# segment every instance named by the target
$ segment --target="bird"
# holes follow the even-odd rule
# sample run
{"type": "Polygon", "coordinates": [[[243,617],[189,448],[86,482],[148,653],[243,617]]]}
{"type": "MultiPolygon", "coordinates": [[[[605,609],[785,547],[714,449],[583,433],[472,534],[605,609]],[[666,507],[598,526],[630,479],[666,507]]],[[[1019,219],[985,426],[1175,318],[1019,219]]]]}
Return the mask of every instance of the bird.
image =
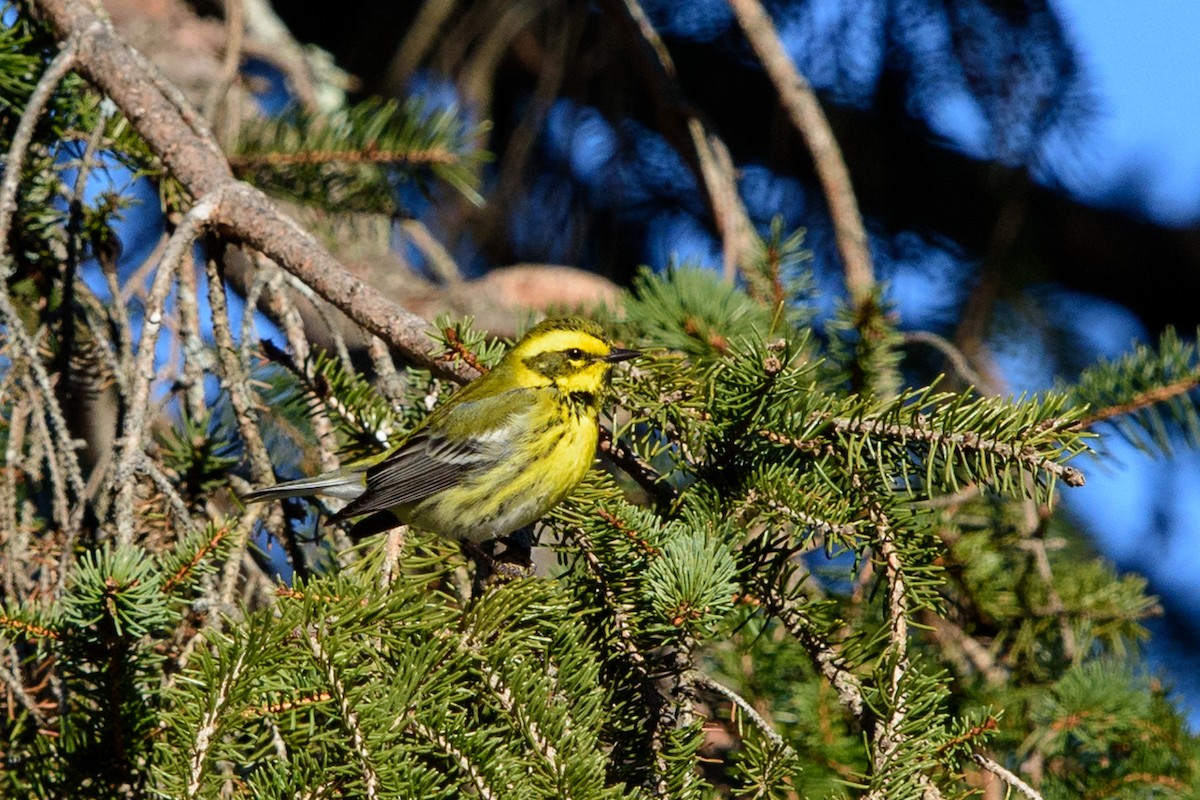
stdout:
{"type": "Polygon", "coordinates": [[[494,368],[464,386],[420,422],[402,441],[380,454],[332,472],[257,489],[241,497],[246,503],[320,494],[350,501],[330,518],[333,523],[370,514],[350,529],[354,540],[406,524],[470,546],[501,539],[537,521],[568,496],[584,478],[594,460],[599,434],[599,417],[610,391],[613,365],[642,355],[639,351],[615,347],[598,324],[578,316],[542,320],[509,349],[494,368]]]}

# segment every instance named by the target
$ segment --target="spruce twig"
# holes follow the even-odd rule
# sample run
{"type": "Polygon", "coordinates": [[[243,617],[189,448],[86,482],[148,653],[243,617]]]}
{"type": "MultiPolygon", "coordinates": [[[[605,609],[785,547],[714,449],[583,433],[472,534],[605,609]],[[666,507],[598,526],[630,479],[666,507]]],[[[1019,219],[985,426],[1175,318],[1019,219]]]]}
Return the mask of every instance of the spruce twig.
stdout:
{"type": "Polygon", "coordinates": [[[341,720],[350,736],[350,749],[355,754],[364,784],[366,796],[370,800],[377,800],[380,791],[379,780],[371,755],[367,748],[365,734],[359,723],[359,716],[350,697],[345,684],[338,672],[337,666],[318,637],[315,626],[307,625],[305,631],[305,636],[315,663],[323,674],[341,714],[341,720]]]}

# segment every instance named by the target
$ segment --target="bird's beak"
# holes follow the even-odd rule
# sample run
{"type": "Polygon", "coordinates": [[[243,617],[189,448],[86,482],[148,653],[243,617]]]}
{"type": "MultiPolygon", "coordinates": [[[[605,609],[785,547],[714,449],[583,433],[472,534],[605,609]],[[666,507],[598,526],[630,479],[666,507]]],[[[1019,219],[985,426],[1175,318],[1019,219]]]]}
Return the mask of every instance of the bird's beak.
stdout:
{"type": "Polygon", "coordinates": [[[632,359],[643,354],[639,351],[617,348],[613,348],[609,354],[598,359],[608,363],[615,363],[632,359]]]}

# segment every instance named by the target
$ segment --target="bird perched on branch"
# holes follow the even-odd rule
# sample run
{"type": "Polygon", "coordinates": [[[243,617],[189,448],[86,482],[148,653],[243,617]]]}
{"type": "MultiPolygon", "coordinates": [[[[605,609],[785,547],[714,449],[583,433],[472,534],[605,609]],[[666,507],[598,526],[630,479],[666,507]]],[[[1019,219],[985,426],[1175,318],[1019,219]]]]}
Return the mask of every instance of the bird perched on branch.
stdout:
{"type": "Polygon", "coordinates": [[[507,535],[536,521],[569,495],[584,477],[594,458],[599,432],[599,415],[609,390],[613,364],[639,356],[640,352],[614,347],[597,324],[577,317],[546,320],[529,330],[492,370],[470,382],[423,420],[403,441],[379,455],[337,471],[253,491],[242,498],[248,502],[321,494],[351,501],[331,518],[335,521],[367,515],[351,532],[355,538],[407,524],[459,541],[476,544],[507,535]]]}

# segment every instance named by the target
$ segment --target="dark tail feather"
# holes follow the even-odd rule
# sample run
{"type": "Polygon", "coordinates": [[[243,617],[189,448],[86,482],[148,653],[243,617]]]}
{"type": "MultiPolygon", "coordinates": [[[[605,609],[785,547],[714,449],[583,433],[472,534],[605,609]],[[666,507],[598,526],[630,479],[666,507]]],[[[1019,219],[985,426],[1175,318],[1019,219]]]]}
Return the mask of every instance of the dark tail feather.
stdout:
{"type": "Polygon", "coordinates": [[[347,534],[352,541],[358,542],[369,536],[381,533],[398,527],[402,524],[391,511],[380,511],[372,514],[355,523],[347,534]]]}

